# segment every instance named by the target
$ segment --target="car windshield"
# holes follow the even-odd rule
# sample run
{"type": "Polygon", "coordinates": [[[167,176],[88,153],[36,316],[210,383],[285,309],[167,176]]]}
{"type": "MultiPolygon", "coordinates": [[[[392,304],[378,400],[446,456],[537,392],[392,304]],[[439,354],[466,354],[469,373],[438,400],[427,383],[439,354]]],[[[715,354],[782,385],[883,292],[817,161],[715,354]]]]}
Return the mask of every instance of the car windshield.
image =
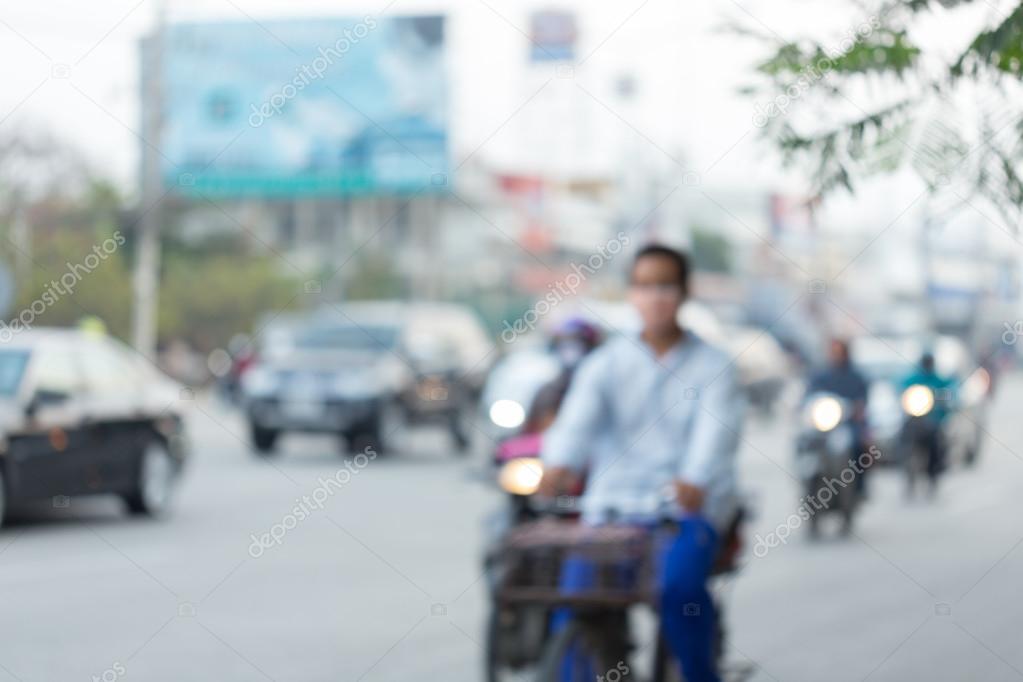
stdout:
{"type": "Polygon", "coordinates": [[[344,326],[321,326],[306,328],[298,331],[294,337],[294,346],[299,349],[308,350],[340,350],[373,351],[390,350],[395,347],[398,334],[397,328],[384,326],[361,326],[348,325],[344,326]]]}
{"type": "Polygon", "coordinates": [[[852,344],[852,363],[872,381],[899,381],[913,369],[913,363],[908,359],[916,356],[919,352],[913,343],[901,339],[859,338],[852,344]]]}
{"type": "Polygon", "coordinates": [[[913,368],[911,364],[904,362],[894,362],[884,363],[877,362],[857,365],[869,381],[887,381],[896,382],[907,376],[911,372],[913,368]]]}
{"type": "Polygon", "coordinates": [[[16,393],[21,381],[28,360],[29,354],[27,350],[0,350],[0,397],[13,397],[16,393]]]}

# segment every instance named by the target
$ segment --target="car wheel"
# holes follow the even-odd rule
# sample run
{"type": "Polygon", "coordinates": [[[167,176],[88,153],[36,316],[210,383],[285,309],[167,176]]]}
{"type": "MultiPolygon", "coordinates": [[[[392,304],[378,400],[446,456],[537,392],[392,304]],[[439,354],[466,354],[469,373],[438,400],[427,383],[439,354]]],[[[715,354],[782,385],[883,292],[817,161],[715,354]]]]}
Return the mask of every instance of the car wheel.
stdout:
{"type": "Polygon", "coordinates": [[[370,450],[379,454],[383,454],[384,450],[380,445],[379,438],[376,427],[370,426],[351,431],[345,434],[344,438],[347,443],[347,448],[342,448],[341,454],[347,456],[350,452],[356,454],[365,452],[370,450]]]}
{"type": "Polygon", "coordinates": [[[470,436],[470,431],[471,427],[468,423],[469,418],[465,410],[458,409],[449,416],[449,431],[453,443],[455,447],[455,454],[459,456],[464,456],[468,454],[469,447],[471,443],[470,436]]]}
{"type": "Polygon", "coordinates": [[[130,511],[134,514],[142,514],[150,516],[160,516],[166,513],[171,503],[177,476],[177,467],[167,446],[160,441],[154,440],[146,445],[139,460],[138,472],[134,490],[124,498],[130,511]]]}
{"type": "Polygon", "coordinates": [[[279,431],[272,429],[265,428],[255,424],[251,424],[250,428],[250,432],[252,444],[257,453],[262,456],[266,456],[274,454],[274,448],[279,435],[279,431]]]}
{"type": "Polygon", "coordinates": [[[408,417],[403,412],[400,406],[393,402],[389,402],[383,405],[376,421],[376,428],[373,437],[378,451],[393,454],[406,450],[408,446],[408,417]]]}

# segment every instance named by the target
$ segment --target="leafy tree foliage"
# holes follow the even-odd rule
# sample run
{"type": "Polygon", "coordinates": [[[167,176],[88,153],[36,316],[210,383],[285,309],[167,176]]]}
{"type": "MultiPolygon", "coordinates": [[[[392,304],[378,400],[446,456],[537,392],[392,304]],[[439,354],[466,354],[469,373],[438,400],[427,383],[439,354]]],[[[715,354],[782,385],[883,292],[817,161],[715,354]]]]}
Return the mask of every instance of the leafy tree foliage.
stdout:
{"type": "Polygon", "coordinates": [[[936,197],[938,210],[951,210],[980,196],[991,202],[1011,228],[1017,227],[1023,207],[1023,110],[1023,3],[992,0],[888,0],[873,8],[860,6],[861,21],[833,40],[782,39],[772,34],[757,34],[771,45],[771,54],[756,67],[755,84],[743,90],[758,99],[754,122],[788,162],[808,170],[819,192],[826,193],[840,187],[852,191],[861,177],[911,167],[936,197]],[[961,42],[933,38],[959,32],[961,42]]]}

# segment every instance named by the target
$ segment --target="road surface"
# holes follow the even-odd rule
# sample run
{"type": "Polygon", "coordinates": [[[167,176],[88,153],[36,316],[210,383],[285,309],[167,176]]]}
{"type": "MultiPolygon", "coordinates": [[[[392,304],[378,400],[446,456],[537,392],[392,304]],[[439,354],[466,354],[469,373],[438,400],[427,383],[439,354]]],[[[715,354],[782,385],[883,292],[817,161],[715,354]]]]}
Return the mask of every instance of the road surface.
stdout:
{"type": "MultiPolygon", "coordinates": [[[[195,453],[172,517],[161,522],[125,518],[116,500],[72,499],[66,508],[44,503],[16,510],[0,535],[0,667],[0,681],[137,680],[153,681],[208,680],[346,681],[479,680],[485,596],[479,568],[483,518],[499,499],[482,478],[482,452],[463,460],[449,455],[443,434],[424,432],[402,456],[345,460],[331,438],[288,437],[279,456],[267,462],[252,456],[238,415],[202,397],[193,400],[190,427],[195,453]],[[258,542],[272,531],[276,540],[258,542]]],[[[787,682],[831,680],[1023,680],[1023,613],[1017,584],[1023,567],[1023,434],[1017,413],[1023,393],[1023,376],[1006,379],[987,428],[991,434],[977,469],[954,471],[935,502],[906,502],[894,471],[875,471],[871,498],[852,539],[807,543],[802,529],[771,550],[747,551],[745,571],[727,590],[731,665],[751,667],[751,679],[787,682]]],[[[781,419],[749,423],[741,456],[743,477],[758,510],[750,535],[764,537],[795,512],[798,494],[790,475],[791,424],[781,419]]]]}

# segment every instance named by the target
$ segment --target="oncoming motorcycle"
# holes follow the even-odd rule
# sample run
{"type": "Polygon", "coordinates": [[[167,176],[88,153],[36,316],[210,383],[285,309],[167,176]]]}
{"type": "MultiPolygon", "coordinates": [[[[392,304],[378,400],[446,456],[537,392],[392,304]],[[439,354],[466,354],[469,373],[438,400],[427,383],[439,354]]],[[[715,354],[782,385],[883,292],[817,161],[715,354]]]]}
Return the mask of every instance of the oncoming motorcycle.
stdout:
{"type": "Polygon", "coordinates": [[[936,491],[939,477],[943,467],[943,457],[945,441],[942,424],[933,414],[936,406],[936,396],[933,388],[920,384],[914,384],[904,390],[901,397],[901,404],[904,414],[904,418],[899,440],[903,467],[906,477],[906,491],[908,496],[914,495],[918,484],[926,477],[929,484],[929,492],[933,495],[936,491]]]}
{"type": "Polygon", "coordinates": [[[819,537],[821,517],[830,514],[840,515],[842,521],[841,532],[845,535],[852,532],[853,518],[860,501],[859,489],[855,480],[847,482],[843,477],[843,471],[851,471],[849,461],[857,456],[852,403],[832,393],[817,392],[808,396],[804,405],[802,426],[797,439],[796,463],[803,494],[813,506],[809,519],[809,531],[812,538],[819,537]],[[822,499],[824,489],[831,493],[827,500],[822,499]]]}
{"type": "Polygon", "coordinates": [[[527,447],[524,438],[518,441],[524,446],[515,452],[504,446],[498,453],[497,483],[506,496],[504,504],[490,519],[489,544],[484,557],[484,569],[491,601],[485,641],[485,670],[487,682],[519,678],[521,672],[538,661],[549,632],[550,609],[542,605],[531,605],[515,608],[501,602],[496,596],[504,574],[501,557],[502,545],[508,534],[518,527],[536,519],[539,515],[529,503],[542,477],[543,467],[539,455],[539,441],[537,437],[536,447],[527,447]],[[502,453],[507,457],[502,462],[502,453]]]}

